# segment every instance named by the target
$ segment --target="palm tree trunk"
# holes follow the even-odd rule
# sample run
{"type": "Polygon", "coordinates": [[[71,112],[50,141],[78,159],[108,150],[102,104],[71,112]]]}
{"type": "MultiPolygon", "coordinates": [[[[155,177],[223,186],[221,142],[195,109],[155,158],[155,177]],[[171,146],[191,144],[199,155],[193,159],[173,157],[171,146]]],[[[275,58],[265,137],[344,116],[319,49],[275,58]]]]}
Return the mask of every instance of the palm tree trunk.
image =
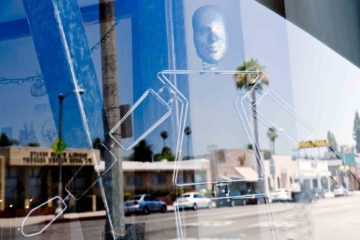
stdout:
{"type": "Polygon", "coordinates": [[[272,148],[273,150],[272,143],[271,138],[270,140],[269,138],[269,144],[271,154],[272,152],[272,148]]]}
{"type": "Polygon", "coordinates": [[[275,154],[275,141],[276,140],[272,141],[272,144],[273,154],[275,154]]]}
{"type": "Polygon", "coordinates": [[[258,126],[257,119],[256,102],[256,95],[255,90],[251,92],[252,100],[252,108],[253,118],[254,132],[255,142],[256,146],[255,147],[256,157],[258,161],[261,160],[260,155],[259,139],[258,134],[258,126]]]}
{"type": "Polygon", "coordinates": [[[261,161],[260,148],[259,144],[258,125],[257,120],[256,101],[256,94],[255,89],[253,89],[251,94],[252,100],[252,104],[251,102],[252,108],[253,117],[254,131],[255,143],[254,150],[257,163],[257,169],[259,180],[257,185],[258,187],[258,191],[262,193],[266,193],[265,192],[264,176],[261,161]]]}
{"type": "Polygon", "coordinates": [[[189,135],[187,135],[187,153],[188,157],[187,155],[188,159],[190,159],[190,154],[189,150],[190,144],[189,139],[189,135]]]}

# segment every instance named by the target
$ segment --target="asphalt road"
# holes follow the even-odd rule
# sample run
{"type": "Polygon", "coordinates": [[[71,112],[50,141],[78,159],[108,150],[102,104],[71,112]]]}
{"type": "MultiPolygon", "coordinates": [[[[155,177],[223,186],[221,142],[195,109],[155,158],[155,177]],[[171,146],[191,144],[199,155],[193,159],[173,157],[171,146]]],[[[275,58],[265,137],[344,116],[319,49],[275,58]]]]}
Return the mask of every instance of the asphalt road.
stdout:
{"type": "MultiPolygon", "coordinates": [[[[290,240],[304,240],[308,239],[321,240],[335,240],[358,239],[360,235],[360,196],[350,196],[341,198],[323,199],[311,204],[289,203],[276,203],[269,206],[263,205],[256,205],[207,209],[195,211],[183,211],[178,214],[171,212],[163,214],[152,214],[144,216],[135,216],[127,217],[127,223],[145,223],[145,239],[177,239],[179,234],[188,239],[228,239],[269,240],[273,239],[290,240]]],[[[0,240],[35,239],[51,239],[57,240],[68,239],[81,240],[85,239],[93,240],[102,239],[105,220],[92,220],[56,224],[39,236],[31,238],[23,238],[17,228],[8,229],[0,228],[0,240]]],[[[35,229],[40,226],[33,226],[30,228],[35,229]]]]}

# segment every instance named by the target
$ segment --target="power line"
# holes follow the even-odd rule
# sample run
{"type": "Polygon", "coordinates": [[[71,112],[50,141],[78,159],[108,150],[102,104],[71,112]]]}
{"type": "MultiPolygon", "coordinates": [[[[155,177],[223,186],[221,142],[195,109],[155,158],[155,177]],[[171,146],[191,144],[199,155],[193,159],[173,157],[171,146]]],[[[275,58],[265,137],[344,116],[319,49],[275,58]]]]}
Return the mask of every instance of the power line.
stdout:
{"type": "MultiPolygon", "coordinates": [[[[35,82],[43,84],[44,80],[42,75],[41,74],[37,74],[32,76],[21,78],[12,78],[0,77],[0,84],[6,85],[11,84],[21,84],[35,82]]],[[[109,37],[111,32],[115,30],[116,26],[120,23],[120,20],[117,20],[101,38],[97,43],[90,48],[90,53],[92,54],[95,50],[99,49],[102,43],[109,37]]]]}

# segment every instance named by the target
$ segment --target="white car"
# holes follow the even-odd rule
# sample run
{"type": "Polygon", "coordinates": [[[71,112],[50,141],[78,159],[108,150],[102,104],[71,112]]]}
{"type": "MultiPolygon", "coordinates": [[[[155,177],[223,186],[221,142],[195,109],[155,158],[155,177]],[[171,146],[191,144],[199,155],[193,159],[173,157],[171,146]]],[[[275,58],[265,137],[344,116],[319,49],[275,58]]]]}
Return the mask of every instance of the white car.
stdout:
{"type": "Polygon", "coordinates": [[[336,188],[335,186],[334,192],[334,196],[337,197],[342,196],[346,196],[348,195],[348,191],[345,187],[341,186],[337,186],[336,188]]]}
{"type": "Polygon", "coordinates": [[[273,190],[271,193],[271,198],[272,202],[280,201],[282,202],[291,201],[291,192],[289,190],[283,189],[276,189],[278,190],[273,190]]]}
{"type": "Polygon", "coordinates": [[[178,197],[174,203],[174,207],[180,209],[191,209],[196,210],[199,208],[211,208],[212,206],[211,200],[203,195],[197,192],[190,192],[182,194],[180,197],[178,197]]]}

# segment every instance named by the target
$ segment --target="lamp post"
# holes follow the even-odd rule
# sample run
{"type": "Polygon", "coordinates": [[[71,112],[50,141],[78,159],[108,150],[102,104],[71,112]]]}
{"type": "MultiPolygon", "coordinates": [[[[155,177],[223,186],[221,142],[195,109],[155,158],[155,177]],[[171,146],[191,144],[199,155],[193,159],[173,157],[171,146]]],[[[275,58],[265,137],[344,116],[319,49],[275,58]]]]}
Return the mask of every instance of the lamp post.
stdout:
{"type": "MultiPolygon", "coordinates": [[[[58,95],[59,107],[59,123],[58,136],[58,140],[57,145],[58,143],[58,149],[60,149],[60,146],[62,142],[62,132],[63,122],[62,124],[63,118],[63,102],[66,97],[74,93],[79,93],[80,95],[84,93],[85,91],[84,89],[80,88],[75,88],[74,90],[69,92],[65,94],[61,93],[58,95]]],[[[58,195],[61,199],[62,195],[62,187],[63,189],[62,178],[62,153],[58,153],[59,171],[58,193],[58,195]]],[[[62,209],[61,201],[60,199],[57,203],[57,207],[55,211],[55,213],[59,213],[62,209]]]]}

